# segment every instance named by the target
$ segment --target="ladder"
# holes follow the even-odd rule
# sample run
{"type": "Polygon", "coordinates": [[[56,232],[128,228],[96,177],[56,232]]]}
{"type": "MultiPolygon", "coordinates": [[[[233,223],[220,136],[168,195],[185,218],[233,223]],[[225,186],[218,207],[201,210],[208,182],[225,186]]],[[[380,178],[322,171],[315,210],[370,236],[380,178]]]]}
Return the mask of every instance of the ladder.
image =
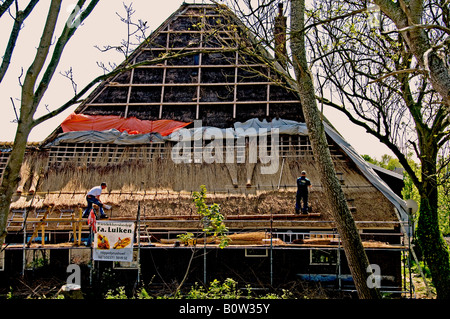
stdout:
{"type": "MultiPolygon", "coordinates": [[[[39,209],[41,210],[36,210],[35,213],[35,218],[41,219],[45,219],[47,216],[49,212],[48,209],[39,209]]],[[[48,226],[48,222],[44,224],[43,223],[40,225],[48,226]]]]}
{"type": "MultiPolygon", "coordinates": [[[[60,213],[59,218],[63,219],[67,219],[72,218],[72,213],[73,215],[74,211],[73,209],[59,209],[60,213]]],[[[59,227],[60,223],[59,221],[57,224],[57,227],[59,227]]],[[[72,223],[70,223],[70,226],[72,226],[72,223]]]]}
{"type": "Polygon", "coordinates": [[[148,231],[147,225],[143,224],[140,224],[139,227],[139,231],[138,229],[139,235],[139,239],[140,243],[147,243],[151,244],[151,235],[148,231]]]}
{"type": "Polygon", "coordinates": [[[26,215],[26,211],[27,210],[24,209],[20,210],[12,210],[11,213],[11,217],[8,221],[7,226],[7,230],[12,231],[19,231],[23,229],[24,227],[24,223],[26,215]]]}

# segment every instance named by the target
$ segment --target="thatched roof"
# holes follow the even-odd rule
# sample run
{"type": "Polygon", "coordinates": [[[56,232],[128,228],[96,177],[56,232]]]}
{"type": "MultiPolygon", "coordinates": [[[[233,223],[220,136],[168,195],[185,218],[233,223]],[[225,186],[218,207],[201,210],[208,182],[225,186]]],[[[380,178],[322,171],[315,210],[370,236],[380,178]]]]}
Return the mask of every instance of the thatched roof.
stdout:
{"type": "MultiPolygon", "coordinates": [[[[250,224],[243,222],[239,224],[235,221],[233,225],[237,227],[255,227],[269,224],[269,217],[274,215],[279,227],[333,227],[327,204],[324,200],[319,176],[313,161],[300,161],[288,157],[275,174],[267,175],[259,173],[261,164],[214,164],[176,164],[170,160],[155,161],[144,164],[133,163],[129,164],[83,167],[64,165],[58,168],[51,168],[40,178],[38,191],[32,194],[21,194],[13,198],[11,209],[43,210],[50,206],[59,210],[84,208],[86,204],[85,196],[89,189],[103,181],[108,182],[108,189],[101,197],[103,202],[112,206],[111,217],[123,219],[135,219],[140,206],[142,215],[149,219],[169,219],[190,220],[198,218],[192,199],[192,191],[199,191],[199,185],[206,185],[209,204],[218,203],[221,207],[221,212],[229,219],[251,220],[250,224]],[[311,215],[307,218],[294,216],[294,210],[296,189],[295,181],[300,170],[307,170],[312,183],[310,195],[311,215]],[[237,174],[238,187],[234,187],[232,182],[233,166],[237,174]],[[248,170],[252,170],[252,186],[246,186],[248,170]],[[308,224],[312,219],[316,222],[308,224]],[[303,222],[298,224],[298,218],[303,222]]],[[[390,227],[394,225],[378,224],[373,222],[398,222],[392,203],[347,161],[336,162],[336,168],[345,178],[342,186],[356,221],[367,221],[372,222],[361,227],[390,227]]],[[[175,226],[173,222],[163,227],[175,226]]]]}
{"type": "MultiPolygon", "coordinates": [[[[299,227],[299,218],[308,227],[333,227],[315,163],[307,136],[286,136],[288,152],[281,158],[277,170],[271,174],[261,174],[261,163],[200,163],[176,164],[158,148],[169,150],[173,144],[168,143],[121,146],[111,143],[63,143],[57,146],[48,146],[63,131],[58,127],[44,142],[41,154],[29,154],[22,171],[21,193],[12,200],[11,209],[44,209],[50,206],[60,209],[84,207],[86,192],[103,181],[108,182],[108,191],[101,197],[104,202],[111,205],[113,218],[135,218],[139,206],[148,218],[168,218],[188,220],[196,217],[191,195],[203,185],[208,189],[208,201],[219,203],[226,218],[252,220],[252,223],[236,223],[237,227],[267,227],[270,216],[275,216],[279,227],[299,227]],[[302,170],[306,170],[313,184],[310,199],[313,214],[307,217],[293,217],[296,191],[295,181],[302,170]]],[[[168,53],[173,58],[154,64],[150,63],[121,73],[105,81],[77,108],[76,113],[91,115],[117,115],[147,120],[169,119],[184,122],[203,120],[203,126],[222,128],[232,127],[234,123],[256,118],[270,121],[275,118],[304,122],[300,100],[278,76],[279,65],[275,63],[276,69],[269,69],[267,52],[256,46],[242,24],[230,10],[221,6],[184,4],[159,27],[129,58],[134,65],[168,53]]],[[[356,222],[378,222],[377,227],[393,227],[389,223],[399,222],[395,213],[398,199],[391,197],[387,188],[378,182],[371,172],[363,167],[347,145],[331,133],[327,125],[327,131],[337,174],[342,177],[343,188],[356,222]]]]}
{"type": "MultiPolygon", "coordinates": [[[[118,68],[127,67],[128,63],[140,66],[115,75],[101,83],[74,112],[89,115],[114,115],[124,117],[135,117],[142,120],[169,119],[186,122],[201,120],[204,126],[229,127],[236,121],[245,121],[251,118],[267,119],[280,118],[304,122],[298,95],[288,87],[279,75],[280,67],[253,38],[244,25],[231,10],[224,6],[199,4],[184,4],[155,30],[118,68]],[[164,55],[166,60],[155,60],[164,55]],[[275,64],[273,68],[268,68],[268,63],[275,64]]],[[[62,131],[60,127],[45,140],[44,145],[62,131]]]]}

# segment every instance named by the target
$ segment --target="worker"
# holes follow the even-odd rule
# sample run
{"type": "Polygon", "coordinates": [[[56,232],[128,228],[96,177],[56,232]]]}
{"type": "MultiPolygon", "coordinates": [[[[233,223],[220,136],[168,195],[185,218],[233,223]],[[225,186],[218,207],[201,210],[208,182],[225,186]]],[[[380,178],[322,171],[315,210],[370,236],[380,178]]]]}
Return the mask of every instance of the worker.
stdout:
{"type": "Polygon", "coordinates": [[[100,218],[107,218],[107,216],[104,211],[103,208],[104,204],[100,201],[100,196],[102,192],[107,186],[106,182],[102,182],[100,186],[93,187],[87,194],[86,198],[87,202],[87,207],[83,214],[82,218],[87,218],[89,215],[92,208],[92,205],[95,204],[99,207],[100,213],[100,218]]]}
{"type": "Polygon", "coordinates": [[[308,214],[308,190],[311,186],[311,182],[310,181],[306,176],[306,171],[302,171],[300,176],[297,180],[297,190],[296,199],[295,214],[299,214],[301,207],[301,201],[303,201],[303,205],[302,212],[304,214],[308,214]]]}

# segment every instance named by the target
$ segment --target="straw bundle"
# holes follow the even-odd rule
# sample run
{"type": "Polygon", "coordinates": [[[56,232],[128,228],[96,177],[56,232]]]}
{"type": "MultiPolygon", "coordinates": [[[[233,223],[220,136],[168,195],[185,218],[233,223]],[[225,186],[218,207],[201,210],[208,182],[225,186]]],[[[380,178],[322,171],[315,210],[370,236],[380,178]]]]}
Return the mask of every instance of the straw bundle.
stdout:
{"type": "MultiPolygon", "coordinates": [[[[257,245],[266,244],[279,245],[286,244],[278,238],[271,238],[270,234],[266,232],[247,232],[245,233],[235,233],[227,236],[229,240],[229,245],[257,245]]],[[[210,243],[219,244],[221,240],[217,237],[211,236],[206,238],[206,243],[210,243]]],[[[180,240],[176,239],[160,239],[160,243],[165,244],[173,244],[180,240]]],[[[189,244],[204,244],[205,238],[200,237],[192,240],[189,244]]]]}
{"type": "MultiPolygon", "coordinates": [[[[270,240],[271,237],[269,233],[265,232],[248,232],[246,233],[237,233],[227,236],[230,240],[229,244],[232,245],[244,245],[265,244],[270,244],[270,240]]],[[[275,241],[280,244],[278,240],[275,241]]],[[[273,243],[275,240],[273,238],[273,243]]]]}
{"type": "Polygon", "coordinates": [[[392,245],[386,242],[377,241],[373,241],[371,240],[369,241],[363,241],[362,243],[364,247],[369,248],[369,247],[376,248],[388,247],[392,247],[392,245]]]}
{"type": "Polygon", "coordinates": [[[330,238],[310,238],[308,239],[296,239],[292,242],[295,244],[318,245],[328,245],[332,243],[332,239],[330,238]]]}
{"type": "MultiPolygon", "coordinates": [[[[185,190],[190,191],[198,189],[199,185],[205,185],[210,192],[219,191],[234,191],[236,187],[243,187],[252,186],[257,189],[295,188],[295,181],[302,170],[308,170],[310,179],[317,185],[319,180],[311,161],[304,161],[300,163],[298,159],[290,158],[286,159],[284,163],[279,162],[277,171],[272,174],[261,174],[262,167],[267,165],[259,163],[254,165],[235,163],[230,164],[220,163],[205,163],[199,164],[193,163],[177,164],[171,159],[170,154],[165,154],[165,158],[155,158],[151,160],[127,159],[125,151],[116,163],[109,163],[106,155],[102,153],[97,155],[94,162],[88,155],[72,158],[68,161],[50,167],[39,189],[44,192],[53,191],[87,190],[101,181],[107,181],[110,188],[115,190],[132,191],[159,189],[169,189],[177,191],[185,190]]],[[[146,159],[145,155],[136,157],[146,159]]]]}
{"type": "MultiPolygon", "coordinates": [[[[154,157],[151,161],[127,160],[124,155],[119,162],[106,164],[105,154],[98,154],[100,160],[88,165],[82,157],[72,159],[57,166],[52,164],[46,171],[42,168],[47,158],[34,153],[29,155],[23,169],[23,175],[31,176],[33,171],[41,171],[38,190],[33,195],[24,193],[14,198],[11,209],[29,208],[44,208],[51,205],[62,208],[85,207],[86,203],[85,196],[88,190],[104,181],[109,185],[101,198],[104,203],[114,206],[110,216],[117,217],[136,218],[138,202],[147,216],[192,216],[196,214],[195,207],[192,202],[192,191],[198,191],[200,185],[205,185],[208,192],[207,204],[218,203],[222,213],[227,217],[255,215],[293,214],[295,209],[296,178],[301,170],[306,170],[313,186],[310,192],[309,201],[313,213],[318,213],[322,219],[328,220],[332,218],[326,201],[323,194],[319,176],[311,161],[298,158],[286,158],[284,162],[280,161],[278,171],[273,174],[261,174],[261,164],[257,163],[252,170],[252,187],[246,187],[249,165],[243,164],[201,163],[176,164],[169,158],[154,157]],[[237,189],[233,183],[233,174],[238,184],[237,189]],[[40,170],[35,168],[41,166],[40,170]]],[[[396,220],[392,204],[360,174],[346,162],[337,162],[336,171],[343,172],[344,182],[343,188],[350,205],[356,207],[351,211],[356,220],[366,220],[377,221],[396,220]]]]}

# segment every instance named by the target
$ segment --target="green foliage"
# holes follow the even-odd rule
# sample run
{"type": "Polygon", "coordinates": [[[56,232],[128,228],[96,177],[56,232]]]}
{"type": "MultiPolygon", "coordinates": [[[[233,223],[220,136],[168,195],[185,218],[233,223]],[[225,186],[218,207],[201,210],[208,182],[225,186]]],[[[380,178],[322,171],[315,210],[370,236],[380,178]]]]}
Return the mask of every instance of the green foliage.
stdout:
{"type": "Polygon", "coordinates": [[[203,185],[201,185],[201,192],[193,192],[193,200],[197,209],[197,213],[202,217],[203,226],[203,230],[206,235],[211,235],[220,239],[219,247],[223,248],[229,245],[229,239],[226,233],[228,230],[223,221],[224,217],[220,212],[220,206],[215,203],[211,205],[206,205],[206,187],[203,185]]]}
{"type": "MultiPolygon", "coordinates": [[[[431,279],[431,272],[429,268],[424,262],[425,261],[419,261],[420,267],[423,273],[426,278],[431,279]]],[[[419,267],[415,261],[412,261],[412,265],[411,270],[412,273],[419,274],[419,267]]]]}
{"type": "Polygon", "coordinates": [[[105,297],[105,299],[128,299],[128,298],[125,292],[125,288],[122,286],[123,287],[119,287],[113,290],[109,290],[106,294],[105,297]]]}
{"type": "Polygon", "coordinates": [[[398,159],[391,156],[392,155],[384,154],[381,158],[380,160],[375,159],[368,155],[362,155],[363,159],[366,161],[378,166],[392,171],[396,169],[396,168],[400,168],[402,167],[398,159]]]}
{"type": "Polygon", "coordinates": [[[242,297],[242,293],[237,287],[237,282],[230,278],[228,278],[222,283],[215,279],[210,284],[209,288],[205,289],[204,287],[200,286],[196,283],[186,295],[186,299],[238,299],[242,297]]]}
{"type": "Polygon", "coordinates": [[[289,290],[283,289],[281,294],[271,293],[259,296],[253,296],[250,285],[247,285],[245,290],[238,288],[238,282],[231,278],[227,278],[222,282],[216,279],[209,283],[209,287],[205,287],[196,283],[191,288],[184,296],[179,290],[175,294],[171,295],[157,296],[152,296],[143,288],[137,291],[136,295],[130,298],[126,295],[124,287],[120,287],[108,291],[105,296],[105,299],[291,299],[295,297],[293,295],[289,290]]]}
{"type": "MultiPolygon", "coordinates": [[[[282,293],[283,294],[279,295],[275,293],[269,293],[257,299],[294,299],[294,297],[292,293],[288,290],[286,289],[282,289],[282,293]]],[[[303,298],[305,299],[309,299],[305,296],[303,298]]]]}
{"type": "Polygon", "coordinates": [[[28,265],[27,263],[27,268],[38,269],[43,267],[47,265],[48,265],[48,260],[45,258],[34,258],[28,265]]]}
{"type": "Polygon", "coordinates": [[[13,299],[13,290],[11,286],[10,289],[8,293],[7,294],[6,298],[9,299],[13,299]]]}
{"type": "Polygon", "coordinates": [[[177,235],[177,237],[180,241],[180,242],[184,244],[188,244],[190,240],[192,240],[194,236],[193,233],[188,232],[186,233],[177,235]]]}
{"type": "Polygon", "coordinates": [[[148,293],[145,289],[146,288],[143,288],[139,290],[137,294],[136,299],[152,299],[154,298],[150,295],[148,293]]]}
{"type": "MultiPolygon", "coordinates": [[[[437,210],[438,214],[440,231],[445,235],[450,234],[450,169],[449,162],[450,158],[439,158],[437,167],[439,168],[437,175],[437,181],[438,201],[437,210]]],[[[402,191],[403,199],[412,199],[417,202],[419,206],[421,201],[419,192],[409,175],[405,173],[404,176],[404,187],[402,191]]],[[[414,171],[416,176],[421,176],[421,166],[410,159],[409,164],[414,171]]],[[[417,222],[418,216],[414,216],[417,222]]]]}
{"type": "MultiPolygon", "coordinates": [[[[450,234],[450,167],[449,163],[450,159],[447,155],[447,157],[439,157],[437,162],[437,167],[440,168],[437,177],[438,199],[438,207],[437,207],[439,219],[439,224],[441,232],[445,235],[450,234]]],[[[405,172],[404,175],[404,187],[402,191],[403,200],[412,199],[420,205],[420,194],[411,177],[405,172]]],[[[368,155],[361,155],[368,162],[386,169],[391,170],[402,167],[399,163],[399,161],[391,156],[385,154],[378,160],[368,155]]],[[[408,161],[416,176],[421,177],[421,165],[412,160],[412,154],[409,154],[408,161]]],[[[414,218],[417,222],[418,214],[414,218]]]]}
{"type": "Polygon", "coordinates": [[[438,159],[438,167],[442,167],[441,168],[438,174],[438,181],[437,179],[438,187],[438,207],[439,223],[442,231],[444,235],[450,234],[450,162],[450,156],[447,156],[447,158],[442,158],[442,157],[438,159]]]}

